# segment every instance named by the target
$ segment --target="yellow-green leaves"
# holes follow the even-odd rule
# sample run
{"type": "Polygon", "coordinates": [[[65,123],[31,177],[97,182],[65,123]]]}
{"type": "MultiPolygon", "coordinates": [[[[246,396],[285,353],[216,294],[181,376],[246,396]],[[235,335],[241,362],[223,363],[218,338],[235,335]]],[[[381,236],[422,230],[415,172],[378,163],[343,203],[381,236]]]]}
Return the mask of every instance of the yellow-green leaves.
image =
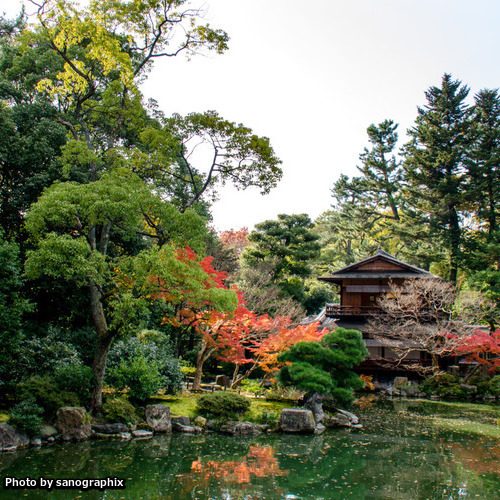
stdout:
{"type": "Polygon", "coordinates": [[[104,256],[91,248],[87,241],[82,238],[74,238],[70,235],[61,235],[54,233],[49,233],[40,243],[37,250],[28,252],[25,268],[26,276],[30,279],[37,279],[43,276],[55,279],[74,282],[79,286],[103,283],[106,267],[104,256]]]}

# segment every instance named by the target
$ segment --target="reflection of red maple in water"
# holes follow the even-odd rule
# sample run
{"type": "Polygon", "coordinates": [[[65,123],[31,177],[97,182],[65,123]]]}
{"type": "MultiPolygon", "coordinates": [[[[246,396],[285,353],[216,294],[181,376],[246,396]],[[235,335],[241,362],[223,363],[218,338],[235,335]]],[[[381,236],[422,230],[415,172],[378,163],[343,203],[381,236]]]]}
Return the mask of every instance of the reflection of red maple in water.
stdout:
{"type": "Polygon", "coordinates": [[[492,473],[496,474],[500,474],[500,445],[489,446],[482,443],[463,445],[456,443],[451,446],[451,448],[455,455],[463,463],[464,467],[477,473],[482,474],[492,473]]]}
{"type": "Polygon", "coordinates": [[[277,459],[274,455],[274,449],[270,446],[263,446],[258,445],[251,446],[248,455],[237,461],[208,461],[204,462],[201,458],[192,462],[191,468],[192,474],[186,474],[179,478],[183,483],[185,491],[189,491],[196,487],[206,487],[212,479],[222,479],[226,485],[245,485],[251,482],[252,476],[259,478],[281,476],[287,475],[288,471],[281,469],[277,459]]]}

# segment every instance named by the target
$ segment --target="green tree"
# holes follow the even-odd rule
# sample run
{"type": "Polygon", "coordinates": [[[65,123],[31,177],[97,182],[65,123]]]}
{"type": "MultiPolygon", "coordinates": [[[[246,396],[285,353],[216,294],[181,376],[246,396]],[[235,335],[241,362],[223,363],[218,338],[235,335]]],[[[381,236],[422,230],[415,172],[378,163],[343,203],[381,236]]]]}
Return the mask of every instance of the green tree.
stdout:
{"type": "Polygon", "coordinates": [[[468,208],[472,211],[474,224],[467,232],[463,264],[470,271],[469,282],[476,288],[480,289],[497,302],[500,300],[500,275],[499,268],[500,252],[500,98],[497,90],[481,90],[475,97],[475,103],[473,107],[473,141],[467,157],[467,181],[466,192],[468,208]]]}
{"type": "Polygon", "coordinates": [[[394,255],[403,257],[407,262],[428,268],[431,261],[440,259],[440,255],[437,251],[430,231],[425,231],[421,224],[415,224],[414,216],[408,208],[408,200],[403,196],[404,188],[407,183],[399,157],[394,153],[398,141],[397,126],[392,120],[385,120],[379,124],[368,127],[367,132],[371,148],[366,148],[360,156],[361,164],[358,168],[361,175],[350,179],[342,174],[331,191],[334,199],[333,210],[328,212],[320,219],[317,230],[322,232],[331,251],[324,254],[329,255],[334,251],[340,253],[341,266],[350,264],[374,252],[378,245],[382,245],[394,255]]]}
{"type": "Polygon", "coordinates": [[[306,404],[319,395],[331,395],[338,403],[347,403],[353,400],[353,390],[364,387],[364,383],[352,369],[361,363],[368,354],[360,332],[356,330],[347,330],[343,328],[339,328],[324,336],[320,342],[299,342],[287,351],[278,356],[278,361],[290,363],[282,368],[279,373],[280,380],[285,384],[294,386],[306,392],[306,404]]]}
{"type": "Polygon", "coordinates": [[[343,174],[336,183],[332,191],[336,201],[336,206],[342,210],[353,212],[352,217],[361,218],[369,225],[373,225],[376,221],[385,219],[399,221],[400,217],[401,191],[402,172],[401,163],[393,153],[398,141],[397,126],[392,120],[385,120],[377,126],[373,124],[368,127],[367,132],[369,141],[372,145],[371,149],[365,148],[360,157],[362,164],[358,169],[362,175],[349,180],[343,174]]]}
{"type": "Polygon", "coordinates": [[[206,194],[215,195],[215,185],[231,182],[239,189],[255,186],[261,189],[263,193],[268,193],[282,177],[282,171],[279,166],[281,162],[275,155],[268,138],[255,135],[248,127],[223,119],[214,110],[203,113],[192,113],[184,117],[176,114],[166,120],[162,130],[152,127],[145,130],[142,136],[144,141],[150,149],[139,172],[148,177],[165,190],[167,196],[183,211],[203,200],[206,194]],[[197,155],[192,155],[197,149],[197,155]],[[194,162],[193,157],[199,160],[194,162]]]}
{"type": "Polygon", "coordinates": [[[312,223],[307,214],[298,214],[294,215],[280,214],[277,220],[270,220],[257,224],[254,231],[249,234],[248,239],[252,244],[243,251],[243,259],[246,265],[253,266],[261,262],[271,263],[273,268],[273,281],[280,286],[286,294],[293,297],[301,303],[305,303],[304,288],[305,279],[312,274],[311,260],[319,256],[320,248],[318,241],[318,236],[311,231],[312,223]]]}
{"type": "MultiPolygon", "coordinates": [[[[203,284],[207,274],[193,266],[183,266],[176,258],[172,243],[182,246],[189,244],[195,247],[202,245],[205,229],[203,220],[190,210],[181,215],[172,205],[165,202],[135,175],[127,171],[115,171],[90,184],[80,184],[69,182],[55,184],[45,191],[39,201],[32,206],[27,216],[26,226],[36,246],[35,250],[28,252],[25,271],[29,278],[36,279],[44,276],[57,281],[70,282],[89,291],[88,315],[96,331],[96,345],[93,363],[93,369],[96,381],[91,403],[91,410],[99,412],[101,405],[102,384],[108,351],[114,338],[137,320],[141,312],[145,312],[158,291],[181,280],[186,289],[196,289],[201,300],[207,300],[203,284]],[[173,270],[185,269],[185,274],[174,279],[173,270]],[[135,239],[136,245],[129,245],[135,239]]],[[[232,302],[222,294],[215,303],[221,307],[232,307],[232,302]]],[[[181,300],[178,295],[171,297],[171,301],[181,300]]]]}
{"type": "Polygon", "coordinates": [[[33,308],[25,297],[22,291],[23,280],[22,275],[22,266],[19,257],[19,249],[17,244],[5,240],[0,229],[0,340],[2,347],[0,351],[0,386],[6,382],[12,381],[14,375],[13,370],[14,361],[18,358],[17,350],[23,337],[23,316],[33,308]]]}
{"type": "Polygon", "coordinates": [[[418,109],[418,115],[415,126],[408,131],[412,141],[406,145],[404,166],[407,183],[407,201],[412,204],[413,215],[420,225],[429,227],[429,233],[434,233],[447,251],[449,262],[449,279],[455,283],[462,255],[463,235],[463,219],[466,215],[464,202],[465,164],[466,155],[471,142],[469,131],[471,127],[470,112],[465,100],[470,90],[458,80],[454,81],[450,74],[444,74],[440,87],[433,86],[426,92],[427,106],[418,109]]]}

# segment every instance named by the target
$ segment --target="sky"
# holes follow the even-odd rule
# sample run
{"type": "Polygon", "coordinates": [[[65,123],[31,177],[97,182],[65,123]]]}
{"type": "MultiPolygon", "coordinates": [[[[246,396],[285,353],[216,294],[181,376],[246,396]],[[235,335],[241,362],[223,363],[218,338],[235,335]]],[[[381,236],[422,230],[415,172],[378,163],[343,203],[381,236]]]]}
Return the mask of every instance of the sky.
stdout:
{"type": "MultiPolygon", "coordinates": [[[[368,144],[366,128],[390,118],[399,124],[400,145],[404,144],[406,130],[412,126],[417,115],[417,107],[426,105],[425,92],[430,86],[439,85],[444,72],[449,73],[470,87],[470,103],[479,89],[500,87],[499,49],[500,45],[500,2],[494,0],[248,0],[193,0],[193,5],[201,5],[206,11],[205,17],[212,27],[224,29],[230,35],[229,50],[223,55],[197,56],[188,61],[183,57],[158,60],[142,89],[145,96],[155,98],[166,115],[215,110],[223,117],[251,128],[257,135],[268,137],[277,155],[282,161],[283,179],[270,194],[262,196],[256,188],[238,191],[230,187],[221,188],[219,198],[213,207],[214,227],[219,231],[244,227],[252,228],[256,223],[276,218],[278,214],[307,213],[313,220],[331,207],[331,187],[341,174],[356,175],[359,155],[368,144]]],[[[0,10],[12,15],[22,3],[17,0],[0,0],[0,10]]]]}

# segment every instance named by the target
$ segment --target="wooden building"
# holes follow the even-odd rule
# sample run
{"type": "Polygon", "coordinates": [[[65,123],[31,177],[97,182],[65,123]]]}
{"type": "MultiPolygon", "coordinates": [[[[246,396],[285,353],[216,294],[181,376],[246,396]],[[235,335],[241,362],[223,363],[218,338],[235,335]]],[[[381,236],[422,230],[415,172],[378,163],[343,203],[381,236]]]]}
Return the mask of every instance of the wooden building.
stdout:
{"type": "Polygon", "coordinates": [[[428,354],[417,350],[412,351],[400,362],[393,351],[368,335],[364,330],[368,318],[374,315],[383,314],[377,305],[377,299],[381,294],[389,291],[389,281],[401,285],[406,279],[436,277],[429,272],[401,261],[379,248],[376,254],[367,258],[336,271],[330,275],[321,277],[318,279],[337,286],[339,290],[340,300],[338,304],[327,304],[323,314],[325,326],[331,329],[342,327],[361,331],[368,350],[370,354],[360,368],[364,373],[378,373],[385,370],[390,371],[406,372],[409,364],[417,362],[424,365],[431,363],[428,354]]]}

